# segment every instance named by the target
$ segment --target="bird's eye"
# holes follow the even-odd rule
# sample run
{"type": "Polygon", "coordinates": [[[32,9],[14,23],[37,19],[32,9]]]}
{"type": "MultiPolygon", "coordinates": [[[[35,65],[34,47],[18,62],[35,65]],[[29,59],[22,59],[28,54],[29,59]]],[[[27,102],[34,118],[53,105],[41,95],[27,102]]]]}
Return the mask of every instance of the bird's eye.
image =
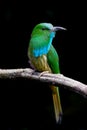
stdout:
{"type": "Polygon", "coordinates": [[[49,30],[49,29],[44,27],[44,28],[41,29],[43,30],[49,30]]]}
{"type": "Polygon", "coordinates": [[[46,30],[46,28],[42,28],[42,30],[46,30]]]}

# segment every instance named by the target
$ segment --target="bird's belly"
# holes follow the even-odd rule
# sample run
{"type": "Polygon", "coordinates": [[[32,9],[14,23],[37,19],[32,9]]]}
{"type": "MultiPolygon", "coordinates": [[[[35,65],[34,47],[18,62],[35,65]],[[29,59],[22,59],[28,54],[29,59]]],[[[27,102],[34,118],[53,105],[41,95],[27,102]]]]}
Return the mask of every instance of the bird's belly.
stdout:
{"type": "Polygon", "coordinates": [[[47,58],[46,55],[43,55],[39,57],[31,57],[33,58],[30,57],[31,64],[35,67],[36,70],[41,71],[47,71],[51,72],[51,70],[47,62],[47,58]]]}

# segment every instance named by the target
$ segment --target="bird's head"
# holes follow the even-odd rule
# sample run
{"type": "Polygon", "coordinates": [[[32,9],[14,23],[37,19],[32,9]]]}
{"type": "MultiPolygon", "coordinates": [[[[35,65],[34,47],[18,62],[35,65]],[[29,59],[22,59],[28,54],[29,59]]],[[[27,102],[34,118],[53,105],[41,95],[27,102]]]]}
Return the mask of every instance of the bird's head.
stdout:
{"type": "Polygon", "coordinates": [[[39,23],[41,24],[37,24],[34,28],[32,32],[31,36],[41,36],[42,35],[47,37],[54,38],[55,36],[56,31],[61,30],[66,30],[66,28],[58,26],[54,26],[50,23],[39,23]]]}

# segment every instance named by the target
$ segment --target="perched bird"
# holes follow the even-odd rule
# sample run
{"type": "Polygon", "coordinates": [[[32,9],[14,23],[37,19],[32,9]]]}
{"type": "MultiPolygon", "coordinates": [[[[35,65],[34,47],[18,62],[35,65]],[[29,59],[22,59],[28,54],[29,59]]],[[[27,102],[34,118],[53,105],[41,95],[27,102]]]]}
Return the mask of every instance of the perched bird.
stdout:
{"type": "MultiPolygon", "coordinates": [[[[51,23],[39,23],[41,24],[37,24],[34,28],[31,34],[31,38],[29,42],[28,52],[28,56],[31,63],[34,68],[38,71],[42,72],[47,71],[51,73],[60,73],[59,64],[59,58],[57,53],[55,49],[52,44],[53,38],[55,37],[56,31],[61,30],[66,30],[65,28],[57,26],[58,27],[54,27],[51,23]]],[[[52,85],[51,87],[50,85],[50,87],[52,91],[53,103],[54,104],[55,118],[57,123],[60,122],[61,122],[62,114],[62,109],[60,99],[58,87],[56,87],[52,85]]]]}

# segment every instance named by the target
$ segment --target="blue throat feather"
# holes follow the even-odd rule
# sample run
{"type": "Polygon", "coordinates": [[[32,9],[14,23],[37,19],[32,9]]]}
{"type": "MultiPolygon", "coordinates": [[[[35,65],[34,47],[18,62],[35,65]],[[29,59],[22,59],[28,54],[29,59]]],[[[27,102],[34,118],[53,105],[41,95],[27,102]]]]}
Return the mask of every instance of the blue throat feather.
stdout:
{"type": "Polygon", "coordinates": [[[42,47],[38,49],[34,49],[33,52],[34,57],[38,57],[44,54],[47,54],[49,50],[52,43],[52,41],[55,36],[55,32],[51,32],[50,37],[50,39],[48,45],[44,47],[42,47]]]}

